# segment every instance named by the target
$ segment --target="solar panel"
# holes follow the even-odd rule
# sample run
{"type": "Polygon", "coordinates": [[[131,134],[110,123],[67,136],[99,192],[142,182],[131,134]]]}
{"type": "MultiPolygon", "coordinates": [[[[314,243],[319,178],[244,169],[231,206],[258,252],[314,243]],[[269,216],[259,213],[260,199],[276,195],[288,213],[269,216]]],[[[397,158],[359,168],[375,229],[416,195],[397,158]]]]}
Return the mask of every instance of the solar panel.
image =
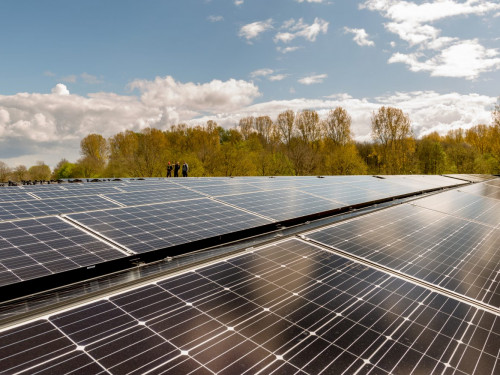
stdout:
{"type": "MultiPolygon", "coordinates": [[[[0,195],[0,202],[22,201],[27,200],[32,200],[36,199],[35,197],[31,195],[24,192],[13,192],[10,188],[9,191],[3,192],[0,195]]],[[[1,187],[0,190],[2,190],[1,187]]]]}
{"type": "Polygon", "coordinates": [[[217,197],[217,199],[230,204],[256,213],[278,221],[282,221],[319,213],[331,210],[345,206],[344,204],[325,199],[293,189],[282,189],[276,190],[235,195],[217,197]]]}
{"type": "Polygon", "coordinates": [[[336,201],[346,206],[378,200],[385,198],[387,196],[378,192],[368,190],[345,184],[330,184],[326,186],[318,186],[300,187],[299,190],[322,198],[336,201]]]}
{"type": "Polygon", "coordinates": [[[459,190],[453,190],[412,201],[412,204],[422,207],[461,217],[467,219],[476,221],[493,226],[500,224],[500,201],[484,197],[479,195],[469,194],[459,190]]]}
{"type": "Polygon", "coordinates": [[[180,202],[173,202],[143,206],[131,207],[68,215],[69,218],[111,240],[137,253],[167,248],[172,246],[209,238],[256,227],[272,223],[270,221],[238,209],[211,200],[207,198],[180,202]]]}
{"type": "Polygon", "coordinates": [[[221,196],[239,194],[253,192],[259,192],[263,190],[256,186],[251,184],[241,184],[231,183],[233,184],[221,185],[216,185],[191,187],[195,190],[203,194],[216,197],[221,196]]]}
{"type": "Polygon", "coordinates": [[[40,200],[36,200],[12,202],[0,202],[0,220],[6,220],[54,215],[69,213],[104,209],[108,208],[119,207],[118,205],[98,196],[78,196],[69,198],[59,198],[40,200]]]}
{"type": "Polygon", "coordinates": [[[500,292],[498,276],[500,272],[500,230],[481,224],[465,220],[434,211],[410,205],[404,204],[344,222],[316,231],[305,234],[306,237],[324,245],[341,250],[399,272],[422,280],[495,307],[500,307],[500,292]]]}
{"type": "Polygon", "coordinates": [[[33,191],[33,194],[42,199],[53,198],[63,198],[80,196],[87,195],[96,195],[114,193],[122,192],[118,187],[102,186],[97,187],[93,185],[93,188],[84,188],[80,185],[74,186],[76,187],[69,189],[61,190],[45,191],[33,191]]]}
{"type": "Polygon", "coordinates": [[[497,316],[489,312],[331,253],[297,240],[288,240],[267,246],[252,253],[246,254],[117,295],[11,329],[0,332],[0,366],[8,373],[24,371],[34,373],[54,371],[64,363],[65,373],[84,367],[86,372],[104,370],[111,374],[134,373],[162,374],[167,373],[207,373],[230,374],[253,373],[271,374],[368,373],[376,374],[443,373],[481,374],[498,373],[500,342],[497,316]]]}
{"type": "Polygon", "coordinates": [[[21,220],[17,221],[0,223],[0,286],[11,284],[21,281],[30,280],[65,271],[93,265],[114,259],[125,257],[124,253],[118,250],[56,217],[47,217],[45,218],[21,220]]]}
{"type": "Polygon", "coordinates": [[[172,187],[167,189],[157,190],[152,190],[132,192],[123,193],[107,194],[105,196],[126,206],[131,206],[148,204],[166,202],[171,202],[183,200],[190,200],[204,197],[204,195],[188,189],[172,187]]]}
{"type": "Polygon", "coordinates": [[[459,189],[468,193],[479,195],[490,198],[500,200],[500,186],[490,183],[481,183],[477,184],[471,185],[459,189]]]}

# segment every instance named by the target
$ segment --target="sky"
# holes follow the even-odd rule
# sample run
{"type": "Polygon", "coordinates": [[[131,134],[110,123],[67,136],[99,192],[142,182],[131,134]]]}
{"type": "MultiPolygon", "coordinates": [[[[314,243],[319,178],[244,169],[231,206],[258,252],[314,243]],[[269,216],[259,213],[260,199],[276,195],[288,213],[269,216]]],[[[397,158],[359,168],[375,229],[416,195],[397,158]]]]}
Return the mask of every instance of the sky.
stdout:
{"type": "Polygon", "coordinates": [[[409,115],[416,136],[491,123],[491,112],[500,94],[500,0],[151,0],[145,1],[103,0],[1,0],[0,8],[0,159],[12,167],[21,164],[29,166],[41,160],[53,167],[63,157],[74,162],[79,158],[79,142],[87,134],[96,133],[108,137],[125,130],[140,131],[148,126],[168,130],[172,124],[204,125],[210,119],[227,129],[236,126],[242,117],[268,115],[273,119],[284,110],[315,109],[322,118],[338,105],[344,107],[352,117],[352,129],[357,141],[370,141],[371,117],[381,106],[398,107],[409,115]]]}

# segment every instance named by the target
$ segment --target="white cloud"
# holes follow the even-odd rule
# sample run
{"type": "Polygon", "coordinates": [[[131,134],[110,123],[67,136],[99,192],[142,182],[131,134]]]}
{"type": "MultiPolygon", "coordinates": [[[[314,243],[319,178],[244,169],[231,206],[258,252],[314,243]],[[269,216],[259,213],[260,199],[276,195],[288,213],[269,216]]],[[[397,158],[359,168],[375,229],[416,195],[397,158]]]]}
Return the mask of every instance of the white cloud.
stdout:
{"type": "Polygon", "coordinates": [[[500,5],[497,1],[479,0],[467,0],[464,2],[459,2],[455,0],[436,0],[438,1],[416,3],[402,0],[368,0],[359,6],[361,9],[366,8],[371,10],[384,12],[387,17],[398,22],[406,22],[422,24],[460,15],[483,15],[489,12],[500,9],[500,5]]]}
{"type": "Polygon", "coordinates": [[[274,39],[275,43],[281,42],[284,43],[288,43],[292,41],[298,37],[301,37],[311,42],[315,41],[318,35],[322,33],[325,34],[327,33],[329,23],[324,20],[316,17],[311,25],[305,24],[302,18],[298,20],[292,19],[285,21],[281,27],[281,29],[286,31],[279,32],[275,35],[274,39]]]}
{"type": "Polygon", "coordinates": [[[51,90],[52,93],[58,95],[69,95],[70,93],[66,86],[66,85],[59,83],[51,90]]]}
{"type": "Polygon", "coordinates": [[[269,80],[272,81],[280,81],[288,77],[288,75],[286,74],[278,74],[270,76],[269,75],[269,80]]]}
{"type": "Polygon", "coordinates": [[[250,73],[250,76],[253,78],[258,77],[267,76],[273,73],[274,72],[272,69],[264,68],[263,69],[259,69],[254,71],[250,73]]]}
{"type": "Polygon", "coordinates": [[[207,20],[210,22],[220,22],[224,20],[224,17],[220,15],[214,16],[216,15],[211,15],[207,17],[207,20]]]}
{"type": "MultiPolygon", "coordinates": [[[[327,117],[328,111],[338,106],[344,107],[352,117],[352,129],[357,141],[370,141],[371,117],[373,112],[378,110],[382,106],[392,106],[400,108],[409,115],[412,122],[412,126],[417,137],[436,131],[443,136],[450,130],[460,128],[467,129],[480,123],[487,124],[491,123],[491,108],[496,102],[496,97],[474,94],[464,95],[456,93],[440,94],[433,91],[415,91],[417,92],[396,93],[374,98],[355,98],[346,93],[333,94],[324,99],[308,99],[300,98],[289,100],[278,100],[255,104],[244,108],[239,111],[218,116],[206,116],[193,120],[193,124],[204,122],[210,119],[217,121],[220,126],[231,127],[238,123],[240,118],[250,116],[269,115],[274,121],[280,112],[291,109],[297,112],[306,109],[315,109],[322,118],[327,117]]],[[[291,88],[289,93],[294,94],[295,90],[291,88]]]]}
{"type": "Polygon", "coordinates": [[[288,47],[284,47],[278,46],[277,49],[277,51],[282,53],[283,54],[284,54],[295,51],[301,48],[303,48],[298,46],[288,47]]]}
{"type": "Polygon", "coordinates": [[[271,18],[265,21],[259,21],[248,24],[241,27],[239,32],[239,36],[244,38],[248,41],[255,38],[260,34],[272,28],[272,20],[271,18]]]}
{"type": "MultiPolygon", "coordinates": [[[[74,94],[68,95],[68,89],[62,84],[57,85],[50,94],[20,93],[13,95],[0,95],[0,159],[12,166],[21,163],[31,165],[37,160],[43,160],[53,167],[63,156],[74,162],[79,156],[79,141],[90,133],[98,133],[108,137],[124,130],[139,131],[148,127],[167,129],[173,124],[185,122],[191,125],[201,124],[212,119],[225,128],[234,127],[242,117],[268,115],[274,120],[281,111],[291,109],[297,112],[306,109],[315,109],[323,119],[329,110],[342,105],[353,118],[352,129],[358,141],[370,140],[371,114],[383,105],[397,107],[409,114],[416,135],[420,136],[436,130],[441,134],[460,127],[466,129],[481,123],[491,124],[491,109],[496,104],[497,97],[475,94],[464,95],[457,93],[442,94],[432,91],[398,92],[374,98],[357,98],[345,93],[335,93],[327,97],[315,99],[298,98],[290,100],[277,100],[253,104],[253,100],[260,95],[258,88],[250,82],[238,80],[219,81],[215,80],[201,84],[179,82],[168,76],[151,80],[137,80],[131,83],[131,88],[139,90],[140,96],[109,93],[96,93],[83,96],[74,94]]],[[[290,87],[290,93],[295,94],[294,89],[290,87]]]]}
{"type": "Polygon", "coordinates": [[[456,0],[425,1],[417,3],[400,0],[366,0],[359,8],[380,12],[388,21],[384,26],[389,31],[397,35],[403,40],[407,42],[410,48],[414,47],[412,52],[408,53],[397,52],[389,59],[389,63],[401,62],[407,64],[411,71],[427,71],[432,76],[440,76],[470,79],[476,78],[482,73],[499,69],[498,58],[498,52],[493,49],[488,49],[475,40],[462,40],[457,37],[449,36],[441,36],[442,30],[431,24],[447,18],[460,16],[473,15],[482,16],[500,9],[499,1],[479,0],[468,0],[460,2],[456,0]]]}
{"type": "Polygon", "coordinates": [[[50,71],[46,71],[42,74],[45,76],[51,77],[55,77],[56,75],[56,74],[50,71]]]}
{"type": "Polygon", "coordinates": [[[449,47],[444,49],[440,53],[429,59],[418,59],[422,56],[417,53],[410,54],[394,53],[388,61],[390,63],[403,63],[409,66],[410,70],[415,72],[424,71],[430,72],[431,76],[454,77],[458,77],[468,79],[475,79],[483,72],[494,70],[500,68],[500,55],[496,49],[487,49],[480,45],[477,40],[464,40],[456,43],[449,47]]]}
{"type": "Polygon", "coordinates": [[[322,83],[325,78],[327,78],[327,74],[321,74],[317,75],[313,75],[304,77],[298,80],[298,82],[305,85],[309,85],[313,84],[322,83]]]}
{"type": "Polygon", "coordinates": [[[322,0],[295,0],[300,3],[306,2],[309,3],[321,3],[324,1],[322,0]]]}
{"type": "Polygon", "coordinates": [[[227,81],[214,80],[210,82],[201,84],[179,82],[168,76],[158,77],[154,81],[138,80],[131,83],[130,88],[140,90],[141,96],[125,96],[112,93],[100,93],[90,94],[86,97],[73,94],[69,96],[69,91],[63,83],[55,86],[51,94],[25,93],[0,97],[0,158],[12,165],[19,163],[33,164],[37,160],[43,160],[53,166],[63,157],[73,160],[78,158],[80,140],[90,133],[98,133],[108,137],[124,130],[138,131],[150,126],[167,130],[171,125],[189,121],[200,116],[237,111],[251,104],[260,94],[257,86],[250,82],[231,79],[227,81]]]}
{"type": "Polygon", "coordinates": [[[369,36],[364,29],[360,29],[344,27],[344,33],[347,34],[347,33],[354,34],[353,40],[360,46],[374,46],[375,44],[373,41],[369,40],[369,36]]]}
{"type": "Polygon", "coordinates": [[[236,6],[239,6],[243,4],[244,2],[244,0],[235,0],[234,3],[236,6]]]}

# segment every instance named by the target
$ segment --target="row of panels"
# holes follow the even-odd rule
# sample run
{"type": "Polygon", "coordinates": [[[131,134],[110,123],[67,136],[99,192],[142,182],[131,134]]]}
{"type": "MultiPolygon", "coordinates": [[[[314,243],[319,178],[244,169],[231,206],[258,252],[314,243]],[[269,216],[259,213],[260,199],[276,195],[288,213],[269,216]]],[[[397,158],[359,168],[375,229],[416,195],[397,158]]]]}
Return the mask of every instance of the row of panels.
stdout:
{"type": "Polygon", "coordinates": [[[246,254],[84,305],[0,332],[0,366],[6,373],[29,374],[77,373],[88,374],[317,374],[321,373],[342,374],[494,374],[500,372],[500,320],[497,315],[331,253],[299,240],[293,239],[273,244],[246,254]]]}
{"type": "MultiPolygon", "coordinates": [[[[325,178],[308,177],[288,178],[259,178],[219,179],[165,179],[149,181],[119,182],[108,182],[97,186],[93,184],[72,184],[65,187],[50,185],[30,186],[27,193],[19,192],[20,188],[0,189],[0,221],[75,213],[109,208],[196,199],[202,197],[222,197],[240,195],[239,199],[250,199],[244,194],[255,194],[255,199],[259,201],[261,197],[280,195],[281,190],[294,191],[305,196],[313,195],[318,198],[318,202],[325,202],[324,199],[338,203],[344,206],[419,192],[424,190],[447,187],[463,183],[463,181],[439,176],[387,176],[383,179],[367,176],[338,176],[325,178]]],[[[281,194],[284,200],[287,194],[281,194]]]]}
{"type": "MultiPolygon", "coordinates": [[[[443,288],[496,308],[500,308],[500,200],[468,193],[469,187],[438,194],[393,207],[304,234],[305,238],[388,268],[395,271],[443,288]]],[[[478,189],[476,185],[470,188],[478,189]]],[[[494,188],[500,190],[500,186],[494,188]]]]}
{"type": "MultiPolygon", "coordinates": [[[[297,178],[297,184],[309,182],[302,187],[294,189],[284,189],[218,196],[214,200],[203,197],[201,184],[207,184],[204,188],[214,188],[214,183],[222,186],[221,193],[227,193],[230,184],[239,190],[242,185],[231,180],[181,180],[196,185],[186,190],[175,186],[159,190],[149,190],[132,193],[122,193],[110,194],[105,197],[87,196],[55,200],[60,211],[96,209],[94,211],[67,215],[66,227],[75,223],[70,236],[50,226],[40,226],[45,230],[43,239],[25,231],[11,231],[11,227],[31,227],[33,222],[43,223],[52,221],[61,222],[59,218],[44,218],[6,222],[0,228],[0,286],[101,263],[110,259],[127,256],[133,253],[139,254],[260,227],[275,222],[280,222],[384,198],[383,194],[343,183],[330,183],[325,187],[323,179],[311,178],[297,178]],[[88,236],[81,227],[106,239],[129,252],[103,251],[97,256],[87,240],[80,241],[82,235],[88,236]],[[67,248],[78,243],[78,250],[74,254],[67,248]],[[173,199],[167,203],[155,203],[167,198],[173,199]],[[70,241],[59,241],[60,236],[70,241]]],[[[28,206],[23,211],[34,216],[43,211],[43,206],[48,200],[41,200],[32,202],[23,202],[28,206]]],[[[380,180],[362,177],[339,178],[344,181],[355,181],[365,187],[380,180]]],[[[133,187],[156,185],[150,182],[134,182],[133,187]]],[[[279,183],[295,179],[283,178],[283,180],[267,179],[279,183]]],[[[435,176],[419,176],[424,179],[435,179],[435,176]]],[[[112,247],[102,243],[103,250],[112,247]]],[[[248,181],[260,181],[257,177],[248,181]]],[[[493,209],[489,211],[493,214],[497,211],[493,209]]],[[[92,237],[94,242],[99,240],[92,237]]]]}

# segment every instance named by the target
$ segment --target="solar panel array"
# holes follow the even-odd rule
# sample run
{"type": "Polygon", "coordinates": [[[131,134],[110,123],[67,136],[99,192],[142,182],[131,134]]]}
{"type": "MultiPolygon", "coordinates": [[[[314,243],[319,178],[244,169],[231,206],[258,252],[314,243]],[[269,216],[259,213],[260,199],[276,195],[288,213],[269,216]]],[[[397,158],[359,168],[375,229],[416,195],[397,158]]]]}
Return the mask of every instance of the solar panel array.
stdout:
{"type": "Polygon", "coordinates": [[[498,315],[309,244],[297,239],[290,239],[262,247],[251,252],[122,293],[98,300],[61,313],[56,313],[0,333],[0,366],[6,373],[31,374],[67,373],[154,374],[378,374],[494,374],[499,372],[500,322],[498,315]]]}
{"type": "MultiPolygon", "coordinates": [[[[114,253],[124,258],[134,253],[139,254],[197,241],[209,239],[236,232],[264,227],[270,224],[305,217],[372,201],[376,201],[453,184],[463,184],[460,180],[443,177],[401,177],[392,182],[389,178],[375,178],[371,176],[340,176],[336,177],[224,178],[157,179],[112,181],[98,184],[90,183],[42,185],[0,188],[0,222],[18,225],[17,220],[62,217],[73,226],[72,230],[94,235],[98,238],[104,238],[117,247],[130,252],[114,253]]],[[[16,269],[12,267],[12,250],[0,253],[0,264],[4,264],[4,284],[17,282],[16,269]]],[[[19,280],[32,279],[57,272],[57,268],[47,271],[39,267],[32,275],[25,274],[19,280]]],[[[83,265],[69,256],[61,270],[76,269],[83,265]]],[[[36,239],[40,246],[53,247],[43,239],[36,239]]],[[[98,263],[109,260],[94,256],[88,257],[98,263]]],[[[9,242],[11,248],[10,239],[0,235],[0,240],[9,242]]],[[[84,242],[78,246],[84,248],[91,246],[84,242]]],[[[86,252],[93,254],[93,249],[89,247],[86,252]]],[[[111,246],[103,241],[102,247],[111,246]]]]}
{"type": "MultiPolygon", "coordinates": [[[[469,191],[468,187],[416,200],[412,202],[393,207],[304,234],[304,237],[332,248],[388,268],[402,274],[416,278],[496,308],[500,307],[500,200],[464,192],[469,191]]],[[[488,185],[500,192],[500,186],[488,185]]]]}
{"type": "MultiPolygon", "coordinates": [[[[260,373],[265,374],[414,374],[429,373],[491,374],[500,373],[500,181],[483,178],[484,182],[416,199],[270,244],[124,292],[91,301],[64,312],[56,312],[13,328],[0,329],[0,368],[4,373],[36,374],[66,373],[157,374],[175,373],[210,374],[260,373]]],[[[0,286],[102,262],[194,242],[365,203],[461,184],[460,179],[440,176],[347,176],[318,178],[307,177],[155,180],[110,182],[100,186],[91,184],[0,189],[7,213],[0,225],[0,286]],[[30,213],[32,219],[19,219],[30,213]]]]}

